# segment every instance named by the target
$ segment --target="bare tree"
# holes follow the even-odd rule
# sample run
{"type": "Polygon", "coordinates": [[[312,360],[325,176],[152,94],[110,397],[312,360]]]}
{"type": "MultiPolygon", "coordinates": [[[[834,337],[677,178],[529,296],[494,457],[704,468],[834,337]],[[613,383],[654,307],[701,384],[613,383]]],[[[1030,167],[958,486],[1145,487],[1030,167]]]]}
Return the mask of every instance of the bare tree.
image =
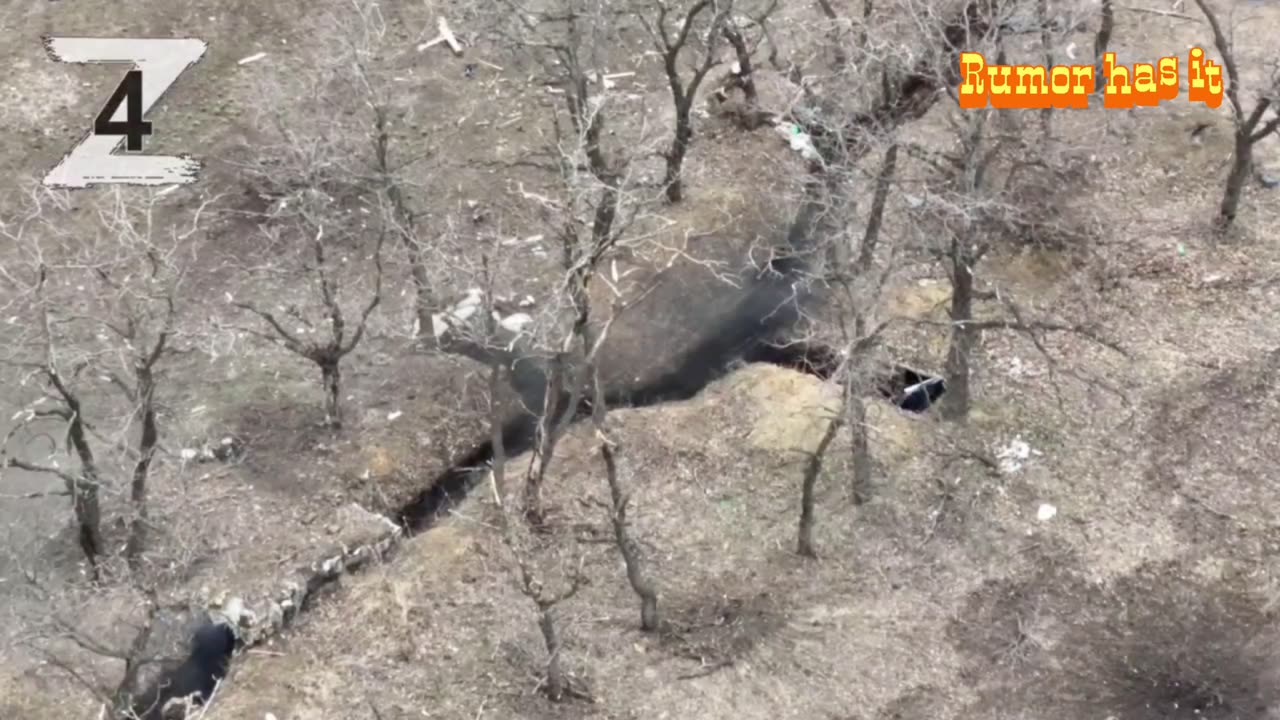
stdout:
{"type": "MultiPolygon", "coordinates": [[[[971,407],[971,362],[983,330],[1001,329],[1021,332],[1049,357],[1041,338],[1046,333],[1071,332],[1117,350],[1089,321],[1067,323],[1031,316],[1008,291],[997,293],[982,287],[976,277],[981,261],[1004,242],[1033,242],[1083,250],[1093,231],[1087,219],[1070,219],[1044,198],[1074,178],[1067,152],[1054,154],[1031,144],[1014,115],[986,109],[952,113],[949,123],[955,134],[954,150],[932,151],[911,143],[902,148],[927,165],[926,197],[916,199],[915,217],[927,221],[919,225],[925,249],[944,265],[951,284],[950,339],[945,371],[946,389],[941,408],[944,418],[965,420],[971,407]],[[995,319],[977,319],[975,303],[995,299],[1003,312],[995,319]]],[[[984,49],[998,56],[1004,52],[1004,33],[1013,31],[1006,7],[982,0],[967,3],[961,17],[944,17],[923,6],[912,9],[922,42],[943,40],[944,51],[914,65],[901,83],[891,79],[893,73],[885,72],[881,95],[872,111],[855,115],[851,126],[861,131],[862,141],[853,144],[853,158],[873,147],[864,138],[882,136],[898,124],[919,114],[933,102],[920,94],[920,88],[942,88],[958,108],[953,60],[958,49],[984,49]]]]}
{"type": "Polygon", "coordinates": [[[350,0],[330,10],[315,13],[305,21],[318,41],[307,49],[305,68],[285,68],[261,78],[260,94],[287,98],[257,120],[263,140],[244,150],[249,157],[237,163],[268,207],[253,215],[272,244],[254,263],[244,263],[250,277],[275,279],[299,265],[316,291],[318,303],[299,329],[291,330],[302,311],[287,305],[272,308],[247,300],[239,305],[266,324],[264,336],[320,367],[326,399],[326,423],[341,424],[341,363],[367,335],[370,315],[386,301],[387,274],[406,268],[413,292],[414,339],[435,350],[460,351],[449,343],[456,335],[435,334],[432,319],[437,309],[442,267],[456,276],[459,263],[448,251],[443,232],[426,232],[424,198],[431,186],[423,166],[439,166],[437,147],[450,142],[451,132],[445,129],[426,136],[420,131],[423,109],[401,81],[408,50],[388,23],[379,0],[350,0]],[[352,308],[357,283],[367,285],[368,300],[352,308]],[[299,259],[293,251],[299,247],[306,256],[299,259]]]}
{"type": "Polygon", "coordinates": [[[993,133],[990,121],[992,110],[967,111],[956,125],[959,150],[948,153],[921,154],[916,146],[912,153],[925,159],[938,174],[930,196],[925,198],[921,214],[931,218],[932,251],[946,268],[952,291],[949,310],[950,340],[945,368],[946,391],[941,404],[942,417],[960,422],[968,418],[972,397],[971,381],[973,356],[982,332],[990,330],[1013,330],[1029,338],[1046,358],[1053,358],[1041,339],[1048,333],[1068,332],[1122,353],[1124,349],[1107,339],[1089,318],[1070,323],[1032,317],[1009,291],[998,292],[982,288],[977,280],[980,263],[1004,241],[1024,242],[1028,239],[1047,245],[1059,244],[1083,250],[1093,231],[1089,225],[1069,222],[1045,198],[1071,181],[1071,172],[1030,149],[1015,125],[993,133]],[[997,300],[1003,313],[992,319],[976,319],[975,303],[988,300],[997,300]]]}
{"type": "Polygon", "coordinates": [[[1234,130],[1233,158],[1216,222],[1221,230],[1229,228],[1235,220],[1246,183],[1254,173],[1253,150],[1256,143],[1276,132],[1280,125],[1280,114],[1274,113],[1264,124],[1263,119],[1272,107],[1280,90],[1280,66],[1273,67],[1268,86],[1259,98],[1251,111],[1247,112],[1241,98],[1242,83],[1234,49],[1216,14],[1207,0],[1195,0],[1210,26],[1216,47],[1220,55],[1227,74],[1225,92],[1231,108],[1234,130]]]}
{"type": "MultiPolygon", "coordinates": [[[[502,428],[505,418],[495,402],[491,416],[491,439],[493,450],[490,475],[492,496],[499,513],[499,522],[503,542],[511,553],[519,589],[537,609],[539,629],[547,655],[545,693],[553,702],[560,702],[568,695],[579,694],[571,686],[562,666],[562,641],[556,622],[556,607],[575,596],[585,582],[580,554],[575,562],[568,563],[567,576],[558,589],[549,588],[537,567],[536,547],[540,541],[524,523],[517,520],[520,511],[512,507],[506,489],[505,473],[506,459],[502,428]]],[[[490,398],[496,398],[500,392],[504,368],[496,363],[490,371],[490,398]]]]}
{"type": "Polygon", "coordinates": [[[674,136],[669,147],[664,154],[666,169],[663,183],[668,201],[673,203],[680,202],[684,195],[682,169],[694,137],[692,117],[693,104],[701,84],[709,72],[718,62],[719,42],[733,9],[734,0],[690,0],[682,15],[677,14],[679,24],[674,33],[669,26],[672,10],[664,0],[655,0],[656,14],[651,21],[647,16],[649,9],[637,13],[637,17],[651,36],[662,59],[664,71],[672,96],[675,114],[674,136]],[[681,56],[693,38],[701,39],[701,53],[687,81],[680,67],[681,56]],[[696,29],[703,15],[709,16],[705,30],[696,29]]]}
{"type": "Polygon", "coordinates": [[[869,498],[874,466],[870,442],[866,403],[863,398],[868,388],[865,381],[872,369],[867,361],[881,334],[887,328],[888,320],[873,327],[872,313],[878,306],[882,291],[893,269],[892,263],[886,264],[885,269],[877,273],[876,260],[888,197],[896,172],[899,144],[889,145],[877,177],[872,202],[858,254],[853,263],[852,282],[841,283],[846,306],[852,313],[841,313],[842,320],[852,315],[852,324],[844,323],[841,329],[845,342],[846,371],[843,375],[845,412],[850,422],[853,469],[849,496],[855,504],[861,504],[869,498]]]}
{"type": "Polygon", "coordinates": [[[801,486],[801,511],[798,529],[797,551],[802,557],[817,558],[813,534],[815,523],[815,502],[816,482],[821,472],[824,460],[829,447],[834,440],[843,422],[842,418],[838,416],[829,421],[827,427],[816,448],[809,456],[804,469],[801,486]]]}
{"type": "Polygon", "coordinates": [[[592,422],[600,442],[600,453],[604,464],[610,499],[610,522],[614,532],[615,542],[623,559],[629,584],[640,600],[640,626],[642,631],[651,632],[659,628],[658,592],[654,582],[647,569],[647,564],[640,548],[632,536],[627,514],[630,503],[630,494],[624,487],[619,474],[617,457],[620,450],[620,445],[608,428],[607,416],[608,410],[605,390],[592,358],[590,373],[593,391],[592,402],[592,422]]]}
{"type": "Polygon", "coordinates": [[[100,558],[106,554],[102,526],[102,491],[108,484],[109,468],[118,460],[128,467],[131,519],[124,553],[131,569],[139,572],[148,534],[148,481],[159,444],[157,396],[162,361],[174,353],[185,280],[194,257],[194,237],[209,200],[192,212],[190,227],[161,229],[159,195],[136,203],[118,188],[104,202],[91,205],[91,233],[74,227],[76,217],[68,195],[36,188],[31,194],[31,208],[25,218],[0,225],[0,231],[23,257],[0,274],[24,297],[29,334],[18,346],[17,365],[42,382],[45,391],[19,414],[5,440],[49,421],[64,423],[65,450],[76,459],[77,470],[6,456],[3,465],[56,476],[63,481],[79,527],[79,544],[97,579],[100,558]],[[119,427],[108,430],[87,418],[92,405],[106,418],[114,408],[85,378],[102,380],[128,403],[119,427]]]}
{"type": "Polygon", "coordinates": [[[759,94],[756,82],[756,64],[754,55],[759,46],[767,37],[767,24],[770,17],[780,6],[779,0],[770,0],[757,14],[745,19],[731,15],[725,19],[722,33],[734,51],[736,64],[724,78],[714,94],[715,99],[721,102],[727,100],[730,92],[739,91],[743,96],[743,106],[737,120],[742,129],[750,131],[774,120],[774,114],[759,107],[759,94]],[[748,29],[753,27],[760,30],[759,38],[748,38],[748,29]]]}
{"type": "MultiPolygon", "coordinates": [[[[332,264],[330,248],[326,244],[323,221],[303,214],[302,228],[314,231],[314,235],[304,243],[311,256],[310,261],[302,260],[303,273],[310,277],[318,296],[324,318],[321,323],[311,323],[295,307],[288,309],[294,317],[304,323],[305,329],[301,331],[290,330],[278,315],[254,302],[233,301],[234,306],[258,316],[267,326],[267,331],[247,330],[252,334],[279,345],[316,365],[320,371],[325,398],[325,424],[332,428],[342,427],[341,398],[341,361],[358,346],[365,334],[369,318],[380,302],[382,295],[382,252],[386,235],[385,228],[377,231],[371,254],[373,285],[369,298],[357,314],[355,326],[348,335],[348,321],[341,299],[341,278],[350,271],[332,264]],[[312,340],[303,332],[320,334],[312,340]]],[[[277,232],[267,228],[267,234],[277,236],[272,239],[279,243],[277,232]]]]}
{"type": "Polygon", "coordinates": [[[560,437],[576,416],[591,387],[592,361],[605,336],[592,314],[591,289],[600,267],[628,244],[627,234],[656,199],[642,194],[632,161],[644,155],[649,141],[648,126],[642,126],[626,150],[604,146],[610,109],[619,99],[608,92],[601,75],[599,55],[609,46],[615,24],[606,4],[597,0],[567,0],[563,6],[535,13],[510,2],[521,23],[517,41],[532,50],[536,59],[563,92],[565,124],[558,113],[552,117],[555,130],[554,169],[562,200],[523,192],[560,244],[560,270],[564,273],[551,308],[567,325],[560,336],[546,336],[541,343],[546,349],[545,392],[542,398],[534,452],[525,479],[525,509],[535,526],[543,521],[542,484],[560,437]],[[592,82],[602,91],[592,94],[592,82]]]}

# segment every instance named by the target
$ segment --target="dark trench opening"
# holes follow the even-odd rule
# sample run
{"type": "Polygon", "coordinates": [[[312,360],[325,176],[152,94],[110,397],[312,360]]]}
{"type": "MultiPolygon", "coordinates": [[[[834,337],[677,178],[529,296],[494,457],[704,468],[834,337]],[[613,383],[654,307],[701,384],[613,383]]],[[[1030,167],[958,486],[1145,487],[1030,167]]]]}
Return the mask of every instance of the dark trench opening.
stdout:
{"type": "Polygon", "coordinates": [[[940,376],[935,376],[898,364],[878,385],[880,394],[905,411],[920,414],[927,412],[946,392],[945,379],[940,376]]]}

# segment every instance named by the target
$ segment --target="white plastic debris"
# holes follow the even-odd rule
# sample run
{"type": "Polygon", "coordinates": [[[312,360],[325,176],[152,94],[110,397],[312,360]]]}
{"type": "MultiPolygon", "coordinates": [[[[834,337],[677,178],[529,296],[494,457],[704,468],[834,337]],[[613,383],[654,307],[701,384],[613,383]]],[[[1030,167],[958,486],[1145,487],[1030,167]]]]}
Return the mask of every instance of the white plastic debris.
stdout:
{"type": "Polygon", "coordinates": [[[1043,522],[1052,519],[1057,513],[1057,509],[1053,504],[1044,503],[1039,506],[1037,514],[1037,519],[1043,522]]]}
{"type": "Polygon", "coordinates": [[[183,448],[180,453],[181,459],[188,461],[192,460],[196,458],[198,454],[196,450],[191,448],[183,448]]]}
{"type": "Polygon", "coordinates": [[[785,122],[777,124],[776,128],[783,137],[787,139],[792,150],[798,152],[807,160],[818,160],[820,157],[812,142],[812,138],[794,123],[785,122]]]}
{"type": "Polygon", "coordinates": [[[1009,474],[1019,471],[1030,457],[1033,452],[1029,444],[1022,440],[1019,434],[1009,444],[997,451],[996,455],[999,462],[999,468],[1002,473],[1009,474]]]}
{"type": "Polygon", "coordinates": [[[387,416],[387,421],[389,422],[395,420],[402,415],[402,411],[397,411],[390,412],[387,416]]]}
{"type": "Polygon", "coordinates": [[[499,324],[505,329],[514,333],[519,333],[528,325],[533,322],[533,318],[529,315],[524,313],[515,313],[499,319],[499,324]]]}
{"type": "Polygon", "coordinates": [[[238,61],[238,65],[246,65],[261,60],[267,56],[267,52],[261,52],[248,56],[238,61]]]}
{"type": "MultiPolygon", "coordinates": [[[[432,326],[434,337],[439,338],[453,326],[461,325],[473,316],[480,308],[483,298],[483,291],[479,288],[469,288],[465,293],[465,297],[443,313],[432,314],[432,326]]],[[[420,329],[415,326],[415,336],[420,329]]]]}

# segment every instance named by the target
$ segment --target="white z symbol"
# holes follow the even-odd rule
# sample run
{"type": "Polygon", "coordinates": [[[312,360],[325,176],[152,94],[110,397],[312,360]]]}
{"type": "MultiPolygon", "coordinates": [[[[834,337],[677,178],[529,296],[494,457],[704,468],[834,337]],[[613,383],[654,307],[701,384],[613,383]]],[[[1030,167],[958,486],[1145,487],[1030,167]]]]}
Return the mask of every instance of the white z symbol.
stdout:
{"type": "Polygon", "coordinates": [[[142,136],[151,134],[151,124],[143,119],[145,114],[189,67],[201,59],[207,49],[207,42],[196,39],[45,37],[45,46],[52,59],[59,62],[87,64],[129,63],[133,66],[95,120],[92,131],[66,155],[45,177],[44,185],[62,188],[83,188],[98,184],[117,183],[141,185],[183,184],[195,181],[202,164],[188,156],[173,156],[112,154],[123,139],[129,152],[140,153],[142,136]],[[118,112],[124,118],[115,119],[118,112]]]}

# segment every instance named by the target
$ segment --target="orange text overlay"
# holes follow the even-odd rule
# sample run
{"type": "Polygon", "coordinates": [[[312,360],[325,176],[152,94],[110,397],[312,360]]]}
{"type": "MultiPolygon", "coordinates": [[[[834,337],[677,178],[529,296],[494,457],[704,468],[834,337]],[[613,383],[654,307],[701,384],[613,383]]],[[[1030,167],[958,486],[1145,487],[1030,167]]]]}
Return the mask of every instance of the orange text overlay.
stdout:
{"type": "MultiPolygon", "coordinates": [[[[988,65],[982,53],[962,52],[959,58],[961,81],[959,88],[959,104],[964,109],[978,109],[990,105],[996,108],[1087,108],[1090,95],[1096,90],[1095,66],[1090,65],[1056,65],[1051,68],[1029,65],[988,65]]],[[[1131,108],[1135,106],[1156,106],[1159,102],[1176,98],[1179,91],[1179,60],[1176,56],[1163,57],[1156,64],[1138,63],[1130,67],[1115,64],[1115,53],[1109,52],[1103,55],[1103,70],[1107,81],[1103,92],[1105,108],[1131,108]]],[[[1202,49],[1195,47],[1188,52],[1188,99],[1217,109],[1223,97],[1222,67],[1206,58],[1202,49]]]]}

